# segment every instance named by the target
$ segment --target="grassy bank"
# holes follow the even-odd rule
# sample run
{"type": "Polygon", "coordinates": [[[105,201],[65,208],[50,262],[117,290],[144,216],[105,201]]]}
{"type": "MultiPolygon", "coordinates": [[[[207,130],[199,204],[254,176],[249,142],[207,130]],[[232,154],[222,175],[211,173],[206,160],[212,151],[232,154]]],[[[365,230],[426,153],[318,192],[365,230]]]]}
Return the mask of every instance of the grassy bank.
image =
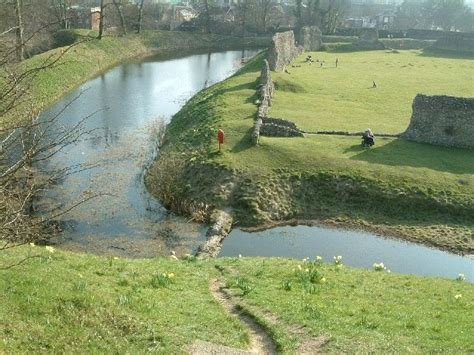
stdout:
{"type": "Polygon", "coordinates": [[[465,282],[401,275],[354,269],[348,267],[280,259],[260,259],[174,260],[164,259],[132,260],[100,257],[56,251],[51,253],[41,247],[22,247],[2,254],[1,266],[19,262],[28,253],[35,258],[12,269],[0,271],[0,353],[32,352],[138,352],[183,353],[194,341],[199,340],[240,348],[248,346],[248,333],[241,323],[229,316],[209,292],[210,279],[220,279],[235,297],[236,303],[265,327],[281,352],[294,352],[306,338],[323,337],[328,341],[322,350],[326,352],[428,352],[468,353],[474,351],[472,337],[474,286],[465,282]]]}
{"type": "Polygon", "coordinates": [[[52,67],[40,71],[24,84],[29,94],[21,98],[22,103],[19,107],[0,119],[0,127],[10,126],[26,118],[30,112],[38,112],[50,105],[68,92],[97,75],[114,66],[126,61],[158,53],[165,53],[169,51],[184,51],[204,49],[210,49],[214,50],[250,47],[259,47],[266,46],[270,40],[266,38],[239,38],[235,37],[181,32],[159,31],[146,31],[141,35],[130,35],[123,37],[106,36],[101,40],[96,39],[96,32],[79,30],[74,32],[75,42],[71,47],[62,47],[43,53],[25,61],[14,68],[8,68],[21,72],[32,69],[42,67],[46,64],[55,62],[52,67]]]}
{"type": "MultiPolygon", "coordinates": [[[[262,138],[259,147],[252,146],[250,137],[256,112],[255,91],[263,57],[261,55],[236,76],[196,95],[172,120],[161,157],[147,176],[148,187],[171,207],[175,201],[201,202],[222,208],[232,207],[238,224],[248,226],[271,223],[275,221],[294,219],[317,219],[325,223],[357,226],[454,251],[470,253],[474,252],[474,157],[471,151],[434,146],[393,139],[379,139],[374,149],[362,149],[358,137],[310,136],[303,138],[262,138]],[[221,154],[216,151],[215,134],[219,126],[226,132],[226,143],[221,154]]],[[[382,52],[358,52],[338,57],[344,68],[333,68],[328,53],[313,53],[313,57],[326,60],[326,67],[308,66],[288,69],[291,74],[281,73],[274,75],[277,90],[273,102],[271,116],[291,119],[304,129],[362,130],[370,126],[375,132],[396,133],[402,132],[409,122],[412,92],[465,95],[472,91],[468,74],[473,72],[466,60],[426,57],[419,52],[388,53],[382,52]],[[429,78],[423,68],[427,67],[440,69],[429,78]],[[422,68],[419,75],[406,62],[415,63],[422,68]],[[379,82],[380,89],[369,89],[373,78],[379,82]],[[416,75],[422,84],[414,85],[416,75]],[[460,68],[461,74],[455,74],[455,68],[460,68]]],[[[304,55],[295,62],[299,65],[304,55]]]]}

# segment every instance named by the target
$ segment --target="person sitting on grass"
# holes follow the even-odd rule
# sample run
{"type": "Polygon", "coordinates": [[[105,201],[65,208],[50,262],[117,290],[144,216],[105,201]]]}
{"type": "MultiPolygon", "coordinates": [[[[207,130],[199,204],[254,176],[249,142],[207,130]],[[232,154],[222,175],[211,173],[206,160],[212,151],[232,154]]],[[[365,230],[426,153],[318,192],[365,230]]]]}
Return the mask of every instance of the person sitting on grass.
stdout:
{"type": "Polygon", "coordinates": [[[375,144],[375,138],[373,133],[369,127],[363,134],[362,139],[363,137],[363,143],[362,141],[363,146],[367,147],[372,146],[375,144]]]}

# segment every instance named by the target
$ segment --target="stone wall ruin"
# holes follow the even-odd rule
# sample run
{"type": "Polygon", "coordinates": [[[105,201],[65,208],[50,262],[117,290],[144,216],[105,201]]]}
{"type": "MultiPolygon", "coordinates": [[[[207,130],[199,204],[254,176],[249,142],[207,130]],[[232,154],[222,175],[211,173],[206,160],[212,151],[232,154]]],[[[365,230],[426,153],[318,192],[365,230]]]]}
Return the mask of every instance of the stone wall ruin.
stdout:
{"type": "Polygon", "coordinates": [[[301,28],[299,35],[298,40],[299,45],[303,47],[304,51],[317,51],[321,49],[322,43],[322,33],[320,29],[316,26],[306,26],[301,28]]]}
{"type": "Polygon", "coordinates": [[[470,33],[450,32],[445,32],[444,35],[435,42],[432,47],[436,49],[452,51],[470,54],[474,54],[474,34],[470,33]]]}
{"type": "Polygon", "coordinates": [[[303,47],[297,47],[295,43],[294,31],[288,31],[286,32],[276,33],[272,39],[272,44],[268,52],[267,57],[270,69],[274,71],[281,71],[295,59],[299,55],[303,52],[303,47]]]}
{"type": "Polygon", "coordinates": [[[359,36],[359,40],[356,45],[357,45],[357,48],[361,49],[372,50],[385,49],[385,45],[381,42],[379,41],[379,37],[377,29],[369,28],[367,29],[363,29],[360,34],[359,36]]]}
{"type": "Polygon", "coordinates": [[[257,145],[258,143],[260,135],[279,137],[288,137],[303,136],[303,133],[298,129],[294,123],[286,120],[280,119],[269,118],[268,115],[270,109],[272,97],[274,92],[274,84],[271,77],[269,62],[265,59],[261,72],[258,89],[259,103],[257,117],[254,124],[254,128],[252,134],[252,142],[257,145]]]}
{"type": "Polygon", "coordinates": [[[269,63],[265,58],[261,72],[258,89],[259,103],[257,116],[252,134],[252,140],[254,144],[258,144],[260,134],[260,130],[263,123],[262,118],[267,117],[267,115],[271,105],[271,100],[273,95],[274,89],[274,84],[271,78],[269,63]]]}
{"type": "Polygon", "coordinates": [[[277,137],[304,137],[303,133],[297,128],[295,123],[284,119],[264,117],[262,119],[262,125],[260,129],[260,135],[264,136],[277,137]]]}
{"type": "Polygon", "coordinates": [[[414,141],[439,145],[464,148],[474,148],[474,98],[466,98],[446,96],[429,96],[418,94],[413,101],[413,111],[410,124],[408,128],[401,137],[414,141]]]}

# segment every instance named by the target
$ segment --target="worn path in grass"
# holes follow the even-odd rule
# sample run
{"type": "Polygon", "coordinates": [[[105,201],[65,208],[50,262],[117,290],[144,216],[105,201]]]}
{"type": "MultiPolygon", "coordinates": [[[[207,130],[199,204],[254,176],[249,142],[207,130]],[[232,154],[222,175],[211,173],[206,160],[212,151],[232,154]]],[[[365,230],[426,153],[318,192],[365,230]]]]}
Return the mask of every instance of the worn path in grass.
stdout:
{"type": "Polygon", "coordinates": [[[185,353],[195,344],[215,344],[233,349],[248,349],[250,341],[248,326],[234,316],[210,293],[209,285],[220,286],[210,280],[220,279],[225,286],[225,296],[218,291],[218,299],[224,299],[258,323],[281,353],[302,353],[319,349],[331,353],[431,353],[435,352],[458,353],[472,353],[474,346],[472,339],[474,285],[460,281],[357,269],[346,267],[338,268],[331,264],[275,258],[225,258],[211,259],[183,258],[127,259],[79,254],[61,251],[49,252],[46,248],[25,246],[1,252],[0,261],[0,353],[135,353],[154,352],[170,354],[185,353]],[[4,270],[5,266],[19,263],[26,255],[37,256],[16,267],[4,270]]]}
{"type": "Polygon", "coordinates": [[[250,344],[248,352],[243,352],[237,349],[223,349],[219,346],[208,343],[193,344],[191,351],[194,354],[211,353],[213,349],[220,354],[222,350],[227,354],[229,350],[232,353],[268,354],[275,354],[277,351],[276,347],[272,339],[266,332],[253,318],[248,315],[243,313],[235,303],[229,294],[225,292],[223,283],[216,279],[212,279],[209,284],[209,289],[214,298],[219,302],[228,313],[238,318],[246,327],[249,334],[249,338],[250,344]]]}
{"type": "MultiPolygon", "coordinates": [[[[273,354],[278,353],[280,349],[269,333],[269,330],[274,332],[273,328],[279,327],[285,331],[288,335],[299,339],[299,345],[297,351],[298,354],[316,354],[322,352],[323,347],[329,342],[330,338],[324,335],[313,337],[307,335],[304,327],[296,324],[288,327],[277,315],[268,311],[262,312],[255,307],[251,307],[245,303],[243,299],[233,294],[231,290],[225,287],[224,282],[217,280],[211,280],[210,285],[210,291],[229,313],[237,316],[241,321],[247,325],[247,329],[250,335],[250,343],[251,353],[262,354],[273,354]],[[256,320],[258,319],[267,325],[264,327],[256,320]]],[[[234,269],[233,275],[236,274],[234,269]]]]}

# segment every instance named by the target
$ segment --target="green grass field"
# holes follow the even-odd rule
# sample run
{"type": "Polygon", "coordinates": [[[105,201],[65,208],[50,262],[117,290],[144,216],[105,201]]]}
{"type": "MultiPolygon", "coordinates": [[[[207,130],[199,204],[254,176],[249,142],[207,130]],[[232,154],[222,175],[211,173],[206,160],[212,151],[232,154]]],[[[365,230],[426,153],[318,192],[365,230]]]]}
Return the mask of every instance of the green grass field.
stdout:
{"type": "Polygon", "coordinates": [[[412,51],[378,51],[343,53],[305,53],[292,63],[301,67],[288,68],[290,75],[284,72],[272,74],[277,87],[271,112],[271,117],[279,117],[291,119],[304,131],[330,130],[361,131],[369,127],[375,132],[386,133],[401,133],[407,128],[411,115],[411,105],[416,94],[461,96],[474,97],[474,60],[430,57],[417,50],[412,51]],[[309,54],[314,58],[325,62],[322,68],[317,62],[310,65],[304,62],[304,57],[309,54]],[[340,64],[335,68],[336,57],[340,64]],[[374,80],[377,87],[371,88],[374,80]]]}
{"type": "Polygon", "coordinates": [[[323,336],[329,340],[323,352],[422,352],[468,353],[474,351],[472,336],[474,297],[474,285],[460,281],[419,277],[355,269],[344,266],[339,269],[333,264],[316,265],[312,263],[286,259],[232,258],[199,261],[193,258],[178,260],[163,259],[135,260],[101,257],[57,251],[50,253],[42,247],[27,246],[1,253],[0,267],[17,263],[28,254],[34,257],[25,263],[7,270],[0,270],[0,353],[45,352],[52,353],[131,353],[154,352],[171,354],[182,353],[197,339],[239,348],[247,348],[248,334],[244,326],[228,314],[209,292],[209,281],[216,278],[222,280],[236,297],[239,306],[265,326],[281,353],[294,353],[304,338],[323,336]],[[292,333],[287,329],[299,329],[292,333]]]}
{"type": "MultiPolygon", "coordinates": [[[[364,225],[369,224],[391,228],[405,238],[425,242],[453,250],[471,252],[474,248],[474,155],[471,150],[442,147],[390,138],[377,140],[375,147],[363,150],[358,137],[311,135],[304,138],[277,138],[261,137],[260,146],[252,146],[250,137],[256,112],[256,87],[263,54],[237,75],[197,95],[175,117],[169,127],[167,152],[185,149],[195,162],[217,166],[216,170],[199,175],[198,163],[186,174],[173,194],[223,207],[232,205],[241,223],[256,224],[282,219],[297,218],[350,219],[364,225]],[[226,133],[226,143],[221,154],[216,153],[215,131],[221,126],[226,133]],[[240,183],[235,181],[231,190],[225,186],[227,177],[215,178],[226,169],[232,174],[246,177],[240,183]]],[[[472,60],[423,56],[419,51],[392,53],[379,51],[338,54],[340,67],[323,69],[308,65],[289,69],[290,73],[273,73],[277,88],[270,116],[290,119],[306,130],[338,130],[361,131],[370,126],[375,132],[400,133],[407,127],[411,114],[411,102],[417,92],[468,96],[472,91],[472,60]],[[378,83],[377,89],[371,89],[372,79],[378,83]]],[[[313,53],[313,58],[325,58],[327,67],[335,55],[328,53],[313,53]]],[[[294,62],[300,66],[303,55],[294,62]]]]}

